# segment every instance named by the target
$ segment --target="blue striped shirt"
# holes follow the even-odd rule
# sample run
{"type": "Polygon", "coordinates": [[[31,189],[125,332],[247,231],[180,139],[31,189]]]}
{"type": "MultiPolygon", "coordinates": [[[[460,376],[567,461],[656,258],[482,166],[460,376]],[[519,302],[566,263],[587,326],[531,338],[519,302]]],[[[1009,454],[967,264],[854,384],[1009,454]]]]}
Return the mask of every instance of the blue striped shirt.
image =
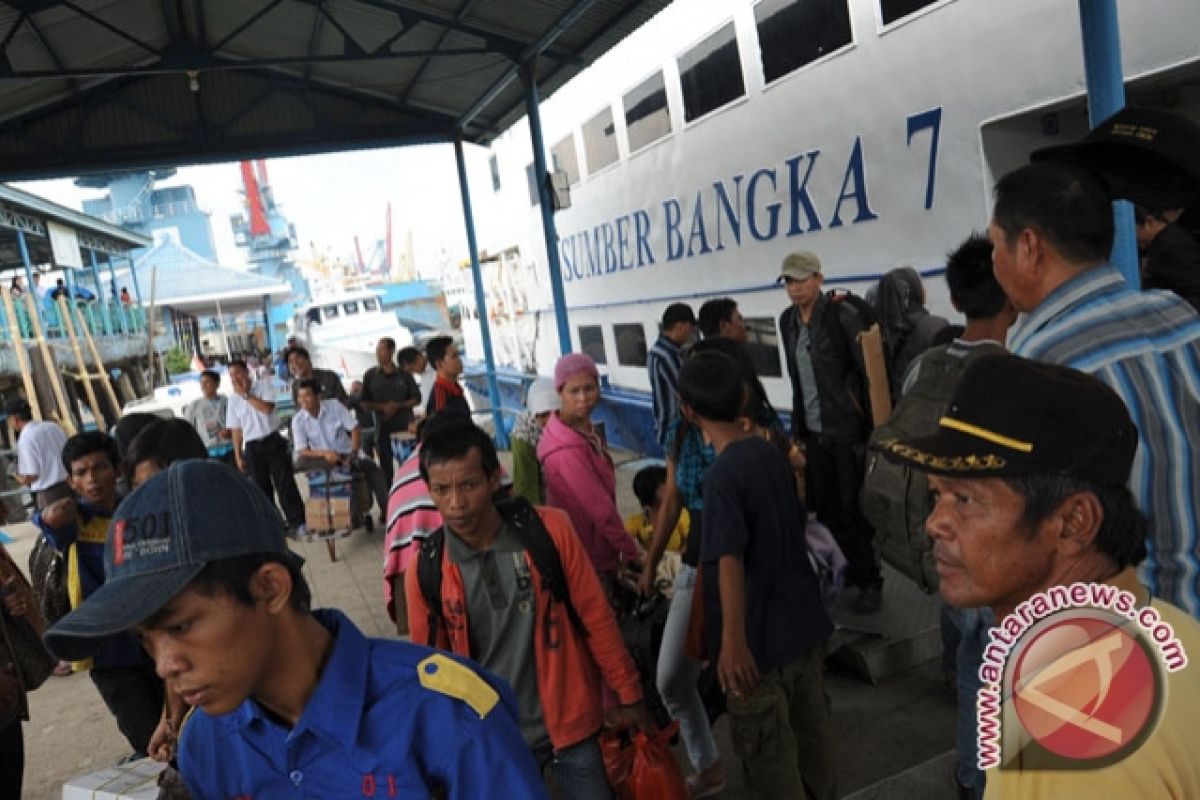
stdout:
{"type": "Polygon", "coordinates": [[[1093,375],[1114,389],[1123,398],[1139,431],[1139,441],[1129,485],[1141,510],[1151,518],[1147,560],[1141,565],[1141,578],[1154,594],[1198,617],[1200,613],[1200,484],[1200,318],[1189,304],[1170,292],[1141,292],[1131,289],[1115,268],[1105,265],[1088,270],[1058,287],[1034,310],[1020,317],[1008,340],[1013,353],[1041,361],[1065,365],[1093,375]]]}
{"type": "Polygon", "coordinates": [[[668,338],[660,334],[647,356],[647,364],[652,394],[657,439],[660,445],[664,443],[668,425],[679,413],[677,390],[678,377],[682,361],[681,348],[668,338]]]}

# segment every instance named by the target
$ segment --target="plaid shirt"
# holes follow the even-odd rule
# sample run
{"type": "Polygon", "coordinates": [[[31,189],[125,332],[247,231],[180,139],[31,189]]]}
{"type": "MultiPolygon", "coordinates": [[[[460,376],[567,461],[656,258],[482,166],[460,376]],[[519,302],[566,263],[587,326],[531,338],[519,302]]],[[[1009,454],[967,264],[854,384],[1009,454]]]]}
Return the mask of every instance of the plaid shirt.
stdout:
{"type": "MultiPolygon", "coordinates": [[[[716,458],[715,451],[711,445],[705,443],[699,429],[693,425],[689,425],[677,459],[674,464],[676,482],[682,495],[684,507],[688,509],[703,509],[703,477],[716,458]]],[[[682,419],[678,417],[668,425],[664,441],[664,447],[668,457],[674,456],[674,442],[682,419]]]]}

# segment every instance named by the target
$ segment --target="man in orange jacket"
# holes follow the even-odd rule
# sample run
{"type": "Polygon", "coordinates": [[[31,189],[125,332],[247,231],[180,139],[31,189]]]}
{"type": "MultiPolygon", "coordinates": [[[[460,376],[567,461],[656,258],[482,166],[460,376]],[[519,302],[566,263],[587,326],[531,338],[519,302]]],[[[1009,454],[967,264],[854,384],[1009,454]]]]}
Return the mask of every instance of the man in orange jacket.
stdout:
{"type": "Polygon", "coordinates": [[[502,475],[495,447],[488,435],[467,421],[431,433],[422,444],[419,469],[445,522],[442,532],[423,543],[416,568],[408,570],[405,583],[411,638],[469,657],[509,682],[518,696],[522,734],[544,772],[552,774],[562,793],[574,800],[611,797],[597,738],[606,716],[601,699],[601,679],[616,694],[619,705],[609,711],[607,722],[614,727],[639,727],[652,734],[656,725],[643,700],[637,670],[627,651],[600,582],[565,512],[524,504],[498,506],[494,499],[502,475]],[[548,539],[558,560],[549,570],[543,543],[548,539]],[[560,577],[566,586],[552,586],[560,577]]]}

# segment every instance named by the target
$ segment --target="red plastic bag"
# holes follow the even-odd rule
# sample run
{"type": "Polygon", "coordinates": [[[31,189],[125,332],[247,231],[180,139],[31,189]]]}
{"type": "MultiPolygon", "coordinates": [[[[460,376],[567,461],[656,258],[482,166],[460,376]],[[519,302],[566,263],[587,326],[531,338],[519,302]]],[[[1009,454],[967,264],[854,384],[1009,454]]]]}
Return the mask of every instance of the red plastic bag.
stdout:
{"type": "Polygon", "coordinates": [[[617,800],[633,800],[627,788],[634,761],[634,749],[629,741],[621,732],[606,731],[601,734],[600,745],[607,779],[615,793],[617,800]]]}
{"type": "Polygon", "coordinates": [[[634,800],[688,800],[688,792],[682,773],[669,747],[669,742],[678,728],[678,723],[674,722],[661,730],[652,738],[640,731],[634,735],[632,768],[627,782],[628,796],[634,800]]]}

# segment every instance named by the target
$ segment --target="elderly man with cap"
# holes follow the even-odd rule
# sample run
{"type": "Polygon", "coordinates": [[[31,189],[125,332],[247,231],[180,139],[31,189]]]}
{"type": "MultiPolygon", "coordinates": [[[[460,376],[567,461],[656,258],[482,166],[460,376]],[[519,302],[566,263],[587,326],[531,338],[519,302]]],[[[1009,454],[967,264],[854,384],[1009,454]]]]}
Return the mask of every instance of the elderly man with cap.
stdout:
{"type": "Polygon", "coordinates": [[[17,448],[16,481],[30,488],[38,509],[44,508],[60,499],[70,497],[72,493],[67,482],[67,473],[62,461],[62,452],[67,440],[66,433],[54,422],[33,420],[32,409],[27,401],[19,397],[11,397],[5,403],[3,409],[4,417],[10,418],[18,435],[17,448]]]}
{"type": "Polygon", "coordinates": [[[943,599],[957,607],[990,606],[998,619],[979,674],[1001,697],[999,768],[989,771],[986,798],[1200,797],[1200,763],[1195,759],[1192,733],[1200,708],[1200,682],[1186,665],[1186,652],[1200,652],[1200,625],[1177,607],[1153,598],[1137,579],[1136,566],[1146,556],[1145,523],[1126,485],[1138,443],[1137,431],[1120,397],[1097,379],[1068,368],[997,354],[979,358],[965,371],[935,435],[878,443],[886,457],[929,473],[933,507],[927,521],[943,599]]]}
{"type": "Polygon", "coordinates": [[[858,504],[865,470],[865,445],[871,429],[866,372],[857,336],[867,328],[867,321],[845,295],[822,294],[823,277],[819,258],[809,251],[797,251],[784,258],[780,273],[790,304],[780,315],[779,323],[793,393],[792,438],[806,450],[806,499],[820,521],[831,529],[849,562],[847,583],[860,589],[853,608],[856,613],[878,612],[882,602],[880,568],[872,545],[873,531],[858,504]]]}
{"type": "Polygon", "coordinates": [[[690,306],[684,303],[673,303],[666,308],[662,317],[660,334],[648,353],[646,365],[651,387],[657,442],[662,445],[669,422],[679,414],[677,391],[678,374],[682,363],[682,348],[694,338],[697,326],[696,318],[690,306]]]}
{"type": "Polygon", "coordinates": [[[341,612],[309,610],[310,593],[296,557],[288,551],[280,514],[254,485],[228,467],[211,461],[182,461],[150,479],[119,507],[105,551],[106,583],[45,634],[50,649],[72,658],[85,657],[109,635],[133,629],[171,690],[196,709],[179,731],[179,770],[194,797],[309,797],[408,796],[544,798],[544,788],[518,728],[511,691],[496,679],[452,657],[403,642],[368,639],[341,612]]]}
{"type": "Polygon", "coordinates": [[[591,414],[600,402],[599,375],[595,362],[587,354],[564,355],[556,362],[554,380],[560,406],[550,415],[536,449],[544,474],[546,504],[566,511],[593,565],[604,580],[613,578],[622,565],[638,560],[637,546],[625,531],[616,503],[615,469],[603,438],[591,421],[591,414]]]}
{"type": "Polygon", "coordinates": [[[989,230],[996,278],[1021,315],[1009,336],[1009,349],[1017,355],[1076,368],[1097,377],[1120,395],[1137,425],[1140,447],[1128,484],[1140,508],[1150,519],[1148,554],[1140,574],[1152,593],[1200,617],[1200,494],[1196,472],[1200,456],[1200,319],[1188,302],[1166,291],[1137,292],[1108,261],[1115,235],[1111,199],[1118,196],[1152,206],[1200,194],[1200,135],[1193,125],[1180,126],[1178,115],[1149,109],[1127,108],[1097,127],[1076,149],[1058,150],[1069,162],[1040,161],[1006,174],[995,186],[995,204],[989,230]]]}

